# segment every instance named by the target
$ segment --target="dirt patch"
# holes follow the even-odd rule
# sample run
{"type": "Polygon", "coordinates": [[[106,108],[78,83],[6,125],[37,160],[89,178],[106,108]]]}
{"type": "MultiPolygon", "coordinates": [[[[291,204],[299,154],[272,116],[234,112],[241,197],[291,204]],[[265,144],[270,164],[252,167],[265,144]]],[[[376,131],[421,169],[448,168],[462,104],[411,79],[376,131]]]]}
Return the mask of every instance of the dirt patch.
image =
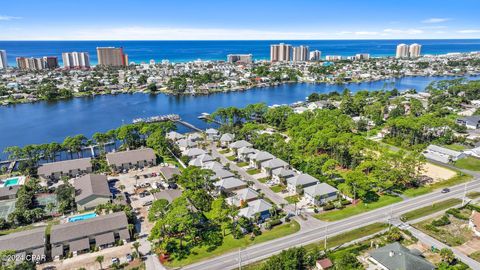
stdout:
{"type": "Polygon", "coordinates": [[[423,166],[422,170],[423,174],[424,175],[433,179],[433,182],[437,182],[447,180],[457,175],[458,174],[454,171],[428,162],[423,166]]]}
{"type": "Polygon", "coordinates": [[[457,248],[463,253],[469,255],[480,250],[480,238],[476,237],[473,238],[460,246],[457,248]]]}

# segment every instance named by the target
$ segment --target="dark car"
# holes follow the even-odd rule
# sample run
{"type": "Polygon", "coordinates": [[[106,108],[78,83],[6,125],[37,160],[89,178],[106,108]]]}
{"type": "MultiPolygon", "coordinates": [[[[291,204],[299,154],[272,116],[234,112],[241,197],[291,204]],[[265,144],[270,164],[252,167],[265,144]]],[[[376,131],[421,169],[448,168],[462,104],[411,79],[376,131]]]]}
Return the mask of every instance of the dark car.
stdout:
{"type": "Polygon", "coordinates": [[[445,188],[443,189],[442,189],[441,193],[446,193],[450,192],[450,189],[449,188],[445,188]]]}

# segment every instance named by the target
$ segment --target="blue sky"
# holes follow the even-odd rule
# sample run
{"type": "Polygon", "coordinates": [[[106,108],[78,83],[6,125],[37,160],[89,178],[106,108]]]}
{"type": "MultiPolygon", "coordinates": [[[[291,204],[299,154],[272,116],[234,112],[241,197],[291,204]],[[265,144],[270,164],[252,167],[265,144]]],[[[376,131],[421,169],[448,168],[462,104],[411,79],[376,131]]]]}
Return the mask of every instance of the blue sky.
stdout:
{"type": "Polygon", "coordinates": [[[479,0],[301,0],[169,0],[75,0],[2,0],[0,11],[0,40],[200,40],[287,39],[403,39],[462,38],[480,38],[479,0]]]}

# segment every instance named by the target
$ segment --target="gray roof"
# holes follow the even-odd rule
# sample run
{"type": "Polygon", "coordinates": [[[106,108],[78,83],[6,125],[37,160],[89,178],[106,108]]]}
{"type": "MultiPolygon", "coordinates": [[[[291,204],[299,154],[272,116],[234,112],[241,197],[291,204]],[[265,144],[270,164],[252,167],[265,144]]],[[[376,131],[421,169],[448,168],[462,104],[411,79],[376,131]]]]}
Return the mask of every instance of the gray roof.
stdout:
{"type": "Polygon", "coordinates": [[[458,151],[456,151],[446,148],[435,145],[429,145],[427,148],[428,151],[436,152],[442,154],[454,157],[457,157],[461,155],[462,153],[458,151]]]}
{"type": "Polygon", "coordinates": [[[287,178],[287,183],[292,185],[295,186],[295,187],[299,185],[303,186],[318,182],[318,180],[310,175],[308,174],[301,174],[297,175],[288,179],[287,178]]]}
{"type": "Polygon", "coordinates": [[[106,175],[92,174],[88,174],[79,178],[74,181],[75,192],[76,192],[75,200],[78,204],[83,200],[91,196],[98,196],[103,197],[110,198],[111,194],[108,184],[106,175]]]}
{"type": "Polygon", "coordinates": [[[171,131],[166,134],[166,136],[167,138],[173,140],[177,140],[185,138],[185,136],[175,131],[171,131]]]}
{"type": "Polygon", "coordinates": [[[233,173],[224,169],[215,169],[217,170],[213,170],[214,174],[213,179],[220,179],[232,177],[235,175],[233,173]]]}
{"type": "Polygon", "coordinates": [[[40,227],[42,228],[37,228],[29,230],[22,231],[1,236],[0,237],[0,250],[8,250],[23,251],[35,248],[43,247],[45,244],[45,227],[40,227]]]}
{"type": "Polygon", "coordinates": [[[315,185],[307,187],[304,189],[304,193],[307,194],[308,194],[313,197],[317,196],[326,195],[332,193],[337,192],[339,191],[335,188],[326,183],[319,183],[315,185]]]}
{"type": "Polygon", "coordinates": [[[261,163],[261,166],[265,168],[273,169],[277,168],[284,167],[288,166],[288,163],[280,159],[276,158],[274,158],[261,163]]]}
{"type": "Polygon", "coordinates": [[[235,135],[230,133],[226,133],[224,134],[220,137],[220,141],[225,142],[230,142],[234,140],[235,135]]]}
{"type": "Polygon", "coordinates": [[[98,216],[96,217],[80,221],[72,222],[52,226],[50,240],[52,244],[60,242],[75,240],[89,236],[94,236],[108,232],[117,230],[126,229],[128,224],[127,218],[124,212],[122,211],[111,214],[98,216]]]}
{"type": "Polygon", "coordinates": [[[244,140],[239,140],[234,142],[229,145],[230,148],[238,149],[244,147],[251,147],[252,145],[252,144],[244,140]]]}
{"type": "Polygon", "coordinates": [[[87,169],[92,167],[91,162],[91,158],[84,158],[80,159],[76,159],[56,162],[43,164],[38,168],[38,174],[41,175],[51,175],[52,173],[61,172],[67,172],[71,170],[77,170],[75,169],[83,170],[87,170],[87,169]]]}
{"type": "Polygon", "coordinates": [[[295,176],[296,173],[292,170],[287,169],[283,168],[277,168],[272,170],[272,175],[275,175],[279,177],[291,177],[295,176]]]}
{"type": "Polygon", "coordinates": [[[259,151],[257,152],[251,156],[249,157],[252,159],[256,161],[264,161],[272,159],[273,159],[276,157],[271,154],[267,152],[263,151],[259,151]]]}
{"type": "Polygon", "coordinates": [[[467,116],[459,118],[458,119],[458,120],[466,122],[469,125],[475,125],[479,124],[480,120],[480,115],[473,115],[471,116],[467,116]]]}
{"type": "Polygon", "coordinates": [[[189,157],[193,157],[201,155],[206,153],[203,149],[197,148],[191,148],[184,152],[184,155],[189,157]]]}
{"type": "Polygon", "coordinates": [[[422,257],[417,255],[413,253],[407,248],[403,246],[397,242],[395,242],[370,252],[370,256],[388,269],[397,270],[408,270],[412,269],[419,270],[431,270],[435,269],[435,266],[422,257]]]}
{"type": "Polygon", "coordinates": [[[197,146],[197,142],[193,141],[189,139],[181,139],[177,141],[177,145],[180,147],[186,148],[195,147],[197,146]]]}
{"type": "Polygon", "coordinates": [[[208,134],[215,135],[219,133],[217,129],[211,128],[210,128],[206,130],[206,134],[208,134]]]}
{"type": "Polygon", "coordinates": [[[244,208],[240,209],[238,215],[250,218],[254,217],[256,213],[260,213],[266,211],[267,211],[272,208],[271,204],[262,199],[258,199],[248,203],[248,206],[244,208]]]}
{"type": "Polygon", "coordinates": [[[214,171],[220,170],[225,168],[224,167],[224,166],[218,162],[217,161],[213,161],[211,162],[205,163],[203,166],[204,169],[208,169],[214,171]]]}
{"type": "Polygon", "coordinates": [[[211,156],[212,155],[207,154],[203,154],[189,161],[189,163],[190,166],[196,166],[200,167],[204,165],[203,164],[210,161],[214,161],[216,159],[211,156]]]}
{"type": "Polygon", "coordinates": [[[253,189],[251,187],[236,191],[236,197],[240,200],[246,201],[254,198],[258,198],[259,194],[258,192],[253,189]]]}
{"type": "Polygon", "coordinates": [[[20,187],[19,185],[15,185],[17,186],[1,187],[0,190],[0,198],[3,197],[10,197],[16,195],[16,194],[20,187]]]}
{"type": "Polygon", "coordinates": [[[255,153],[258,151],[254,149],[249,147],[243,147],[241,148],[240,148],[237,150],[239,154],[244,154],[255,153]]]}
{"type": "Polygon", "coordinates": [[[181,196],[182,194],[182,190],[178,189],[172,189],[170,190],[166,190],[155,193],[153,193],[153,198],[154,196],[155,200],[164,199],[168,200],[170,203],[175,199],[181,196]]]}
{"type": "Polygon", "coordinates": [[[106,156],[107,161],[110,165],[114,164],[119,166],[123,164],[134,163],[138,163],[136,162],[146,160],[148,161],[157,159],[154,150],[150,148],[141,148],[139,149],[112,153],[108,153],[106,156]]]}
{"type": "Polygon", "coordinates": [[[108,244],[113,244],[115,241],[113,232],[109,232],[102,234],[95,237],[95,242],[96,246],[98,246],[108,244]]]}
{"type": "Polygon", "coordinates": [[[180,170],[178,168],[170,167],[160,167],[159,171],[162,175],[167,181],[172,179],[175,175],[179,175],[180,174],[180,170]]]}
{"type": "Polygon", "coordinates": [[[90,248],[89,240],[90,239],[86,237],[84,238],[72,241],[69,243],[69,247],[70,251],[80,251],[85,250],[90,248]]]}
{"type": "Polygon", "coordinates": [[[247,186],[247,183],[237,178],[233,177],[228,177],[230,178],[225,178],[220,180],[215,183],[215,186],[217,186],[223,189],[230,190],[228,189],[233,189],[247,186]]]}
{"type": "Polygon", "coordinates": [[[195,141],[198,140],[202,139],[202,135],[199,133],[192,133],[188,135],[188,139],[195,141]]]}

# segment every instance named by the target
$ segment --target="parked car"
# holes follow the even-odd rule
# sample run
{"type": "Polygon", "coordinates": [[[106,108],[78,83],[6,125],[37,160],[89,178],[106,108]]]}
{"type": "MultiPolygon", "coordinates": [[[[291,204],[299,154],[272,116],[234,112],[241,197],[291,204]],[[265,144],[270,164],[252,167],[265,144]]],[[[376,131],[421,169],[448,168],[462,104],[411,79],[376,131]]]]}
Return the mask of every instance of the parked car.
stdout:
{"type": "Polygon", "coordinates": [[[120,261],[117,257],[113,257],[111,260],[112,264],[116,264],[120,263],[120,261]]]}
{"type": "Polygon", "coordinates": [[[131,262],[133,260],[133,256],[132,258],[131,254],[127,254],[126,256],[126,260],[127,262],[131,262]]]}
{"type": "Polygon", "coordinates": [[[147,206],[152,205],[153,202],[151,201],[147,201],[143,203],[143,206],[147,206]]]}
{"type": "Polygon", "coordinates": [[[449,188],[445,188],[443,189],[442,189],[441,193],[446,193],[450,192],[450,189],[449,188]]]}

